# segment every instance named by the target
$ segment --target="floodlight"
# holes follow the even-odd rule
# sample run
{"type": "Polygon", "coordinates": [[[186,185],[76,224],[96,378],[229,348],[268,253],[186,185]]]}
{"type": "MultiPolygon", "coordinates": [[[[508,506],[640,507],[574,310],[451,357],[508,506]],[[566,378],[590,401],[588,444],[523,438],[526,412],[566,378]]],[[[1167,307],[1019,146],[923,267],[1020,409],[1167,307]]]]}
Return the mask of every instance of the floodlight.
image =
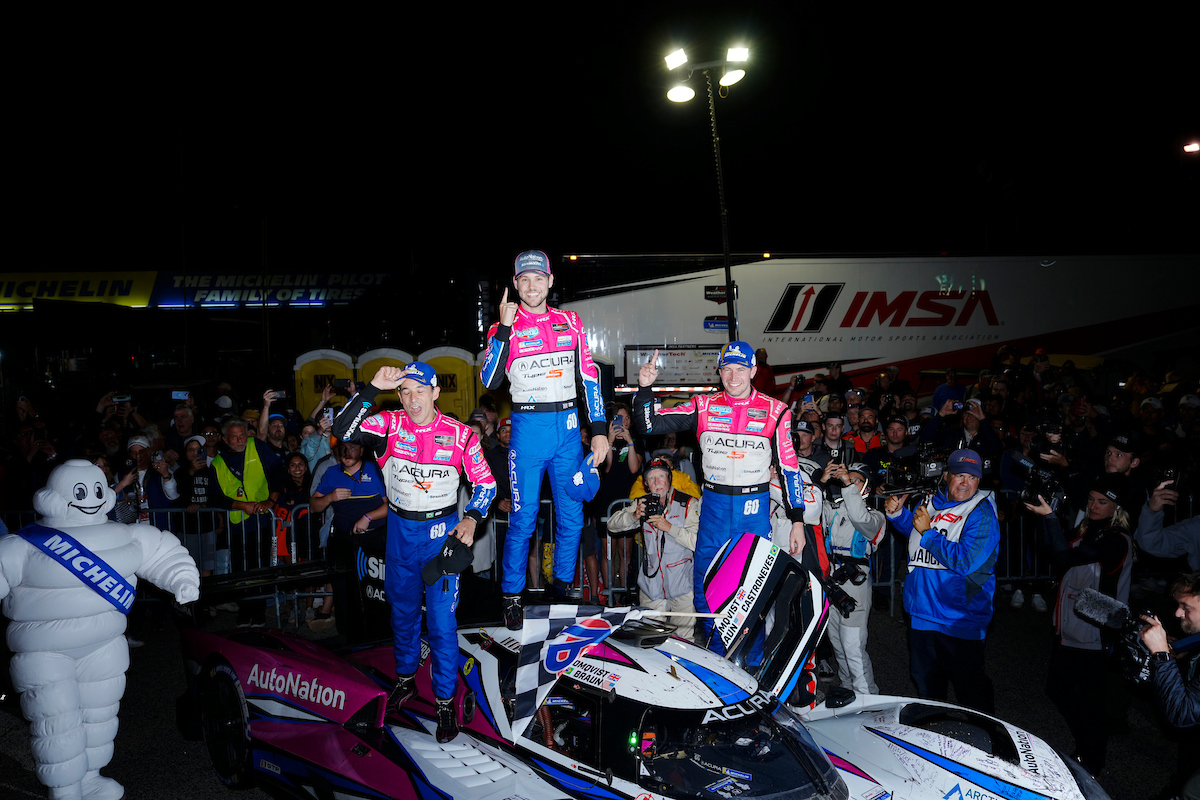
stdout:
{"type": "Polygon", "coordinates": [[[1200,143],[1190,143],[1184,146],[1184,151],[1191,153],[1200,152],[1200,143]]]}
{"type": "Polygon", "coordinates": [[[685,84],[680,84],[670,89],[667,94],[668,99],[674,102],[680,103],[689,101],[695,97],[695,90],[685,84]]]}
{"type": "Polygon", "coordinates": [[[719,84],[726,87],[730,86],[741,80],[745,75],[745,70],[741,69],[730,69],[725,71],[721,78],[719,80],[719,84]]]}
{"type": "Polygon", "coordinates": [[[669,70],[673,70],[683,64],[687,62],[687,56],[682,48],[671,53],[665,57],[666,64],[669,70]]]}
{"type": "Polygon", "coordinates": [[[727,61],[735,62],[746,61],[748,60],[748,48],[744,47],[728,48],[727,61]]]}

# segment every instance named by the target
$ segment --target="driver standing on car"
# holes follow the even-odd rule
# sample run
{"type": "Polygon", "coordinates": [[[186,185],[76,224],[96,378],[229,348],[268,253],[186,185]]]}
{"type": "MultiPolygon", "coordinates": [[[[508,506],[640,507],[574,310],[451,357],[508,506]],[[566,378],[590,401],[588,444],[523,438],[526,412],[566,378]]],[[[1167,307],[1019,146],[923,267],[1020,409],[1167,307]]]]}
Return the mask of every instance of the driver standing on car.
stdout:
{"type": "Polygon", "coordinates": [[[517,631],[524,623],[520,593],[525,589],[530,537],[537,521],[543,476],[549,475],[557,522],[551,590],[560,593],[574,580],[583,525],[583,506],[567,497],[567,489],[580,466],[580,423],[576,396],[581,393],[592,434],[590,448],[596,464],[604,463],[610,448],[599,379],[578,314],[549,307],[547,303],[554,281],[548,256],[538,249],[519,253],[514,262],[514,286],[521,302],[509,302],[507,288],[500,302],[500,319],[489,331],[480,380],[490,389],[498,388],[507,374],[513,401],[510,452],[511,515],[502,558],[502,610],[506,628],[517,631]]]}
{"type": "Polygon", "coordinates": [[[479,442],[471,428],[440,413],[435,404],[440,393],[434,368],[423,362],[413,362],[405,368],[382,366],[370,383],[350,400],[336,419],[334,430],[340,440],[359,443],[373,453],[383,473],[389,506],[385,582],[385,593],[390,604],[398,680],[388,699],[388,713],[397,713],[401,705],[415,693],[415,674],[420,664],[420,628],[422,597],[425,605],[432,658],[431,675],[436,698],[438,742],[447,743],[459,733],[457,714],[452,702],[457,688],[458,643],[455,613],[458,597],[458,575],[445,575],[429,586],[423,585],[422,568],[440,554],[448,534],[471,546],[477,525],[486,517],[497,489],[479,442]],[[403,411],[384,411],[368,416],[377,393],[398,388],[403,411]],[[462,474],[473,484],[473,493],[461,520],[458,515],[457,498],[462,474]]]}
{"type": "MultiPolygon", "coordinates": [[[[705,574],[720,548],[736,536],[748,532],[771,539],[770,471],[773,460],[778,460],[787,518],[792,521],[789,552],[798,559],[805,543],[803,479],[791,439],[790,413],[783,403],[756,391],[751,384],[757,368],[753,351],[745,341],[733,341],[722,348],[717,364],[724,392],[698,395],[672,408],[656,410],[652,385],[656,381],[658,350],[638,372],[639,389],[634,399],[633,423],[638,435],[657,435],[695,429],[702,451],[703,491],[693,575],[694,604],[698,612],[710,612],[704,593],[705,574]]],[[[712,620],[700,619],[704,644],[716,652],[725,652],[719,641],[711,641],[712,620]]]]}

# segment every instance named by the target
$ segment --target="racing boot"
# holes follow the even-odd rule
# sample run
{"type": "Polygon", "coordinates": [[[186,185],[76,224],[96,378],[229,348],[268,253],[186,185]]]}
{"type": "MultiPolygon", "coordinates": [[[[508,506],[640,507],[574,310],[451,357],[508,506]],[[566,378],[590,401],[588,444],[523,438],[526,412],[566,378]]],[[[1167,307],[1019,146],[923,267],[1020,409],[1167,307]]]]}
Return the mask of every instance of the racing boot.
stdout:
{"type": "Polygon", "coordinates": [[[502,596],[502,612],[504,624],[507,629],[512,631],[516,631],[521,629],[523,625],[523,610],[520,594],[509,594],[507,593],[502,596]]]}
{"type": "Polygon", "coordinates": [[[439,743],[447,743],[453,740],[459,733],[459,728],[456,710],[453,699],[444,699],[438,698],[436,702],[437,720],[436,738],[439,743]]]}
{"type": "Polygon", "coordinates": [[[403,704],[415,695],[415,676],[411,675],[399,676],[395,686],[388,695],[385,716],[398,715],[403,704]]]}

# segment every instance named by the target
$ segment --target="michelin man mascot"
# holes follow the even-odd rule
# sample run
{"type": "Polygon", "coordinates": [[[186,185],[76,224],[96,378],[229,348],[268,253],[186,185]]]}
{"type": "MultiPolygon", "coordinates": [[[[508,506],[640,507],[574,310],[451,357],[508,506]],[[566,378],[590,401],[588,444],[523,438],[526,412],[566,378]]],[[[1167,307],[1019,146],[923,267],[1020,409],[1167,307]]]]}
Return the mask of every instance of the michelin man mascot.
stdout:
{"type": "Polygon", "coordinates": [[[125,793],[120,783],[98,774],[110,761],[129,660],[125,616],[133,604],[138,577],[172,592],[181,604],[199,597],[199,571],[185,547],[172,535],[145,524],[119,524],[106,518],[116,501],[102,471],[86,460],[72,459],[57,467],[33,500],[41,522],[0,538],[0,596],[8,620],[7,641],[12,652],[11,678],[21,697],[22,712],[30,723],[37,779],[49,788],[49,798],[115,800],[125,793]]]}

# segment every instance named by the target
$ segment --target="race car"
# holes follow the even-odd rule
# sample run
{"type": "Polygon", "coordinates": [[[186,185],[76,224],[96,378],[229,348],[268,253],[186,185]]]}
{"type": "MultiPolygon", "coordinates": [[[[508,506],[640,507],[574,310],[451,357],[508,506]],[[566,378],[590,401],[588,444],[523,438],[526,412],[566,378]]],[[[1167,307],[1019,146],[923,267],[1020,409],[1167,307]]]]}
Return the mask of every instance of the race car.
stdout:
{"type": "Polygon", "coordinates": [[[304,798],[470,798],[474,800],[728,798],[1025,798],[1104,799],[1105,793],[1082,769],[1031,734],[981,714],[944,703],[836,692],[814,709],[794,709],[783,703],[823,629],[829,606],[820,582],[766,540],[753,537],[733,542],[713,563],[711,606],[729,625],[716,625],[729,652],[726,657],[671,635],[672,629],[632,610],[550,606],[547,613],[570,615],[554,642],[568,641],[569,666],[557,671],[544,640],[494,624],[461,625],[458,702],[462,732],[448,744],[437,743],[428,658],[418,671],[418,693],[397,715],[385,716],[386,696],[396,678],[391,640],[334,651],[289,633],[252,629],[225,633],[185,630],[183,645],[189,687],[180,704],[182,730],[195,718],[217,774],[231,788],[257,780],[304,798]],[[532,669],[546,678],[531,696],[525,682],[532,669]]]}

